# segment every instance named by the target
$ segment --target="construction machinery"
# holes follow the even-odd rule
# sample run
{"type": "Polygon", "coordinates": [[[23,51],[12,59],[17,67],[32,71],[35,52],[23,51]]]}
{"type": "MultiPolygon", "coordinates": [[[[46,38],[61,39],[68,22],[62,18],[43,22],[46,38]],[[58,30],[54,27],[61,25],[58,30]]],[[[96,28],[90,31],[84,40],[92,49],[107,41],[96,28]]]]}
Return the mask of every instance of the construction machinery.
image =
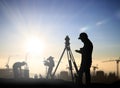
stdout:
{"type": "Polygon", "coordinates": [[[115,61],[116,63],[116,73],[118,78],[119,76],[119,68],[120,56],[118,59],[112,60],[102,61],[105,62],[110,62],[115,61]]]}
{"type": "Polygon", "coordinates": [[[13,56],[9,56],[8,59],[8,60],[5,66],[8,70],[9,68],[9,64],[10,58],[13,56]]]}
{"type": "Polygon", "coordinates": [[[93,74],[95,77],[96,71],[97,68],[98,70],[98,63],[96,66],[92,66],[93,70],[93,74]]]}

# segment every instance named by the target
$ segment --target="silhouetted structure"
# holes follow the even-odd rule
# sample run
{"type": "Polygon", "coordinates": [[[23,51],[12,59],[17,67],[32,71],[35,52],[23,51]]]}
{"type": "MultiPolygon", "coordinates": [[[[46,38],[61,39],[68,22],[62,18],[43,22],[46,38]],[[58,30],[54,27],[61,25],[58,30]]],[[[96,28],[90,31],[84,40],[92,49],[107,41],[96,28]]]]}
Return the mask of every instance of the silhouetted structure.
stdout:
{"type": "Polygon", "coordinates": [[[38,75],[36,73],[34,76],[34,79],[38,79],[38,75]]]}
{"type": "Polygon", "coordinates": [[[4,68],[0,69],[0,78],[13,78],[13,69],[9,68],[10,69],[2,69],[4,68]]]}
{"type": "Polygon", "coordinates": [[[60,79],[67,80],[68,80],[68,72],[66,71],[61,71],[60,74],[60,79]]]}
{"type": "Polygon", "coordinates": [[[104,71],[100,71],[102,70],[96,72],[96,79],[98,80],[96,80],[98,83],[103,82],[104,84],[106,77],[104,73],[104,71]]]}
{"type": "Polygon", "coordinates": [[[118,79],[119,77],[119,68],[120,56],[119,59],[114,60],[110,60],[104,61],[102,62],[107,62],[116,61],[116,72],[118,79]]]}
{"type": "Polygon", "coordinates": [[[54,66],[54,62],[53,58],[55,57],[50,56],[49,59],[48,57],[46,61],[44,61],[44,65],[48,66],[48,70],[46,78],[49,79],[47,78],[52,78],[52,71],[54,66]]]}
{"type": "Polygon", "coordinates": [[[14,78],[21,78],[22,77],[22,73],[21,66],[27,65],[27,63],[25,62],[17,62],[13,64],[13,70],[14,78]]]}
{"type": "Polygon", "coordinates": [[[6,65],[5,65],[8,70],[9,68],[9,63],[11,55],[10,57],[9,55],[8,60],[6,65]]]}
{"type": "Polygon", "coordinates": [[[81,85],[82,83],[83,73],[85,73],[86,80],[86,84],[89,85],[91,82],[90,68],[92,63],[92,56],[93,46],[92,42],[88,39],[88,35],[84,32],[80,34],[78,39],[82,39],[81,40],[84,44],[83,48],[80,48],[80,50],[75,50],[76,52],[81,54],[82,56],[81,65],[79,71],[79,73],[78,82],[79,80],[81,85]]]}
{"type": "Polygon", "coordinates": [[[98,70],[98,65],[94,66],[92,66],[93,68],[93,74],[95,77],[96,71],[97,68],[98,70]]]}
{"type": "Polygon", "coordinates": [[[112,83],[118,80],[118,78],[115,74],[115,72],[110,72],[107,77],[107,81],[108,83],[112,83]]]}

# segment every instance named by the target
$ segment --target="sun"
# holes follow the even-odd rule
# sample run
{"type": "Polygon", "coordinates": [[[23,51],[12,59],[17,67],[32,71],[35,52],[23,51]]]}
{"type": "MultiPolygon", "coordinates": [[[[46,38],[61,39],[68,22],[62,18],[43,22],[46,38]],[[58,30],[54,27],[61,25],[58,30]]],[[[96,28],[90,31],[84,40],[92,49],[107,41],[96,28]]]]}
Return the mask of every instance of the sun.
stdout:
{"type": "Polygon", "coordinates": [[[26,48],[28,53],[36,55],[37,54],[42,54],[45,47],[45,45],[43,41],[43,40],[38,37],[34,36],[32,36],[27,39],[26,48]]]}

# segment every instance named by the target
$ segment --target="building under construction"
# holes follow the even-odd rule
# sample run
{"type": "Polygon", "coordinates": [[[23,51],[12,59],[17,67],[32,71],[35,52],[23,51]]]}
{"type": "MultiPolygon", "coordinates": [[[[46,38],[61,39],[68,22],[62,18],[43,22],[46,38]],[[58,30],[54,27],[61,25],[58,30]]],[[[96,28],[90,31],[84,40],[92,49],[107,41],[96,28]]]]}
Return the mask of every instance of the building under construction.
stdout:
{"type": "MultiPolygon", "coordinates": [[[[13,69],[0,69],[0,78],[14,78],[13,71],[13,69]]],[[[29,70],[27,69],[23,69],[21,70],[22,74],[21,72],[21,78],[29,78],[29,70]]]]}

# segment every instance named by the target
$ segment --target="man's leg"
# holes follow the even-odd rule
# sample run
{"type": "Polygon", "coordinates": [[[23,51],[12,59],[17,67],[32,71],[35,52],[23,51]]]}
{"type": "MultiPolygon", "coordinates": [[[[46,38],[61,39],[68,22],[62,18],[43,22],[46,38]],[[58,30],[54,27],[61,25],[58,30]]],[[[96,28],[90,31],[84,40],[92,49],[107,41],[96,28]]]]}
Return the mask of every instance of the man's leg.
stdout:
{"type": "Polygon", "coordinates": [[[83,79],[83,75],[84,71],[82,67],[81,67],[78,73],[78,78],[77,79],[78,83],[77,81],[78,85],[82,86],[81,85],[83,84],[82,79],[83,79]]]}
{"type": "Polygon", "coordinates": [[[52,79],[53,78],[52,75],[52,70],[53,68],[51,66],[50,73],[50,78],[52,79]]]}
{"type": "Polygon", "coordinates": [[[90,68],[86,69],[85,75],[86,77],[86,84],[88,87],[91,83],[91,77],[90,72],[90,68]]]}
{"type": "Polygon", "coordinates": [[[12,70],[14,71],[14,78],[18,78],[19,77],[18,70],[16,69],[12,70]]]}
{"type": "Polygon", "coordinates": [[[49,77],[49,67],[48,70],[46,78],[47,80],[49,77]]]}

